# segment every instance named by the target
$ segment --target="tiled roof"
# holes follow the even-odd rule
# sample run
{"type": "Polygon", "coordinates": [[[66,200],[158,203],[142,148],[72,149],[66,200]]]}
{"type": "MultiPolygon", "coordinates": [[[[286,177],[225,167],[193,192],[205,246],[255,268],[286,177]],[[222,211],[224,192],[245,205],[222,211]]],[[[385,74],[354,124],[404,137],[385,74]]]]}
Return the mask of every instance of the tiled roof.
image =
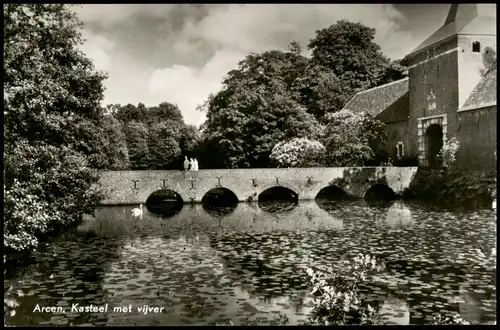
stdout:
{"type": "Polygon", "coordinates": [[[479,82],[468,97],[466,101],[462,107],[462,109],[468,109],[479,108],[486,105],[496,105],[497,81],[497,62],[495,61],[488,69],[483,76],[479,82]]]}
{"type": "Polygon", "coordinates": [[[408,96],[409,87],[408,84],[408,78],[403,78],[403,79],[357,93],[344,107],[344,109],[357,113],[365,111],[375,117],[380,115],[387,119],[390,117],[395,117],[394,113],[390,116],[389,112],[398,113],[398,116],[407,118],[409,113],[408,96]],[[387,108],[391,108],[386,114],[382,114],[387,108]]]}
{"type": "Polygon", "coordinates": [[[408,119],[410,106],[409,101],[409,91],[401,97],[396,101],[390,105],[383,111],[374,118],[384,123],[389,123],[396,122],[408,119]]]}

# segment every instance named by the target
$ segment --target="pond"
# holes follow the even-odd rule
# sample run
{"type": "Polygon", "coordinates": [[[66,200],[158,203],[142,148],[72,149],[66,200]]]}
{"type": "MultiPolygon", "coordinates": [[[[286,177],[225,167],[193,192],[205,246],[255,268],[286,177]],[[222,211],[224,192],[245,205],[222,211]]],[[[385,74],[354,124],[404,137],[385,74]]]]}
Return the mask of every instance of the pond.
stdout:
{"type": "Polygon", "coordinates": [[[362,201],[329,202],[325,201],[301,201],[291,205],[286,202],[244,203],[222,208],[209,208],[202,205],[186,205],[167,216],[158,215],[145,208],[142,217],[132,217],[131,206],[101,207],[78,228],[43,246],[33,254],[24,267],[9,268],[4,284],[22,292],[15,316],[6,316],[6,325],[208,325],[230,321],[235,325],[269,325],[279,313],[287,315],[291,324],[299,324],[305,321],[311,308],[310,291],[303,267],[332,263],[343,258],[351,258],[359,253],[370,254],[384,261],[386,269],[369,279],[363,290],[368,300],[386,313],[389,324],[422,324],[428,322],[435,312],[446,316],[457,311],[467,321],[485,323],[496,320],[496,261],[485,262],[479,257],[483,252],[487,257],[496,246],[496,216],[493,210],[461,211],[448,211],[398,201],[376,206],[362,201]],[[78,309],[90,305],[108,309],[104,312],[78,309]],[[61,307],[53,311],[42,311],[41,307],[61,307]]]}

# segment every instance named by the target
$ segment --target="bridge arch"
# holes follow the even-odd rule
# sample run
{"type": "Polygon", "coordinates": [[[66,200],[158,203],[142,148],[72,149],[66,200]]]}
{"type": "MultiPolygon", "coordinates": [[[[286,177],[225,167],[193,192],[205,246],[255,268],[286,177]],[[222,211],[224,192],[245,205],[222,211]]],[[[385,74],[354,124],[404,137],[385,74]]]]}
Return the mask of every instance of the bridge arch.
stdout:
{"type": "Polygon", "coordinates": [[[232,204],[238,204],[239,200],[236,194],[230,189],[223,187],[214,187],[205,192],[202,196],[201,200],[202,204],[209,204],[221,206],[226,206],[232,204]]]}
{"type": "Polygon", "coordinates": [[[388,185],[380,183],[377,183],[372,185],[364,192],[363,199],[368,202],[386,201],[386,202],[395,200],[396,198],[396,194],[388,185]]]}
{"type": "Polygon", "coordinates": [[[163,188],[154,191],[148,196],[145,202],[146,208],[153,213],[162,214],[163,216],[170,217],[175,215],[180,212],[184,205],[184,201],[180,194],[170,189],[163,188]]]}
{"type": "Polygon", "coordinates": [[[280,199],[298,201],[298,194],[293,190],[287,187],[283,186],[272,186],[260,192],[257,196],[257,200],[259,201],[273,199],[272,197],[267,197],[273,195],[278,197],[275,199],[280,199]]]}
{"type": "Polygon", "coordinates": [[[202,206],[205,212],[215,218],[220,218],[228,215],[234,212],[238,206],[238,198],[235,193],[231,190],[227,188],[223,187],[214,187],[206,192],[201,199],[202,206]]]}
{"type": "Polygon", "coordinates": [[[271,189],[287,189],[299,197],[301,189],[299,187],[289,183],[290,182],[283,182],[280,180],[278,184],[274,183],[260,184],[256,187],[257,189],[255,198],[258,199],[258,198],[263,192],[268,191],[271,189]]]}
{"type": "Polygon", "coordinates": [[[330,185],[325,187],[324,187],[318,191],[315,197],[316,200],[344,200],[349,198],[349,195],[347,191],[336,185],[330,185]]]}

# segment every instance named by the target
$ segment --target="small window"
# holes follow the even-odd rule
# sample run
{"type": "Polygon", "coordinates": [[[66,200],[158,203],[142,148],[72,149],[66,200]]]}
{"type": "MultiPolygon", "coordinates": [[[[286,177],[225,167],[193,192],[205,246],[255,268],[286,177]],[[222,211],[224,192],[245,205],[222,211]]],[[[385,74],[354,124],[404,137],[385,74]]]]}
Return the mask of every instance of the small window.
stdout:
{"type": "Polygon", "coordinates": [[[472,43],[472,51],[475,52],[480,52],[481,50],[480,42],[476,41],[472,43]]]}
{"type": "Polygon", "coordinates": [[[402,141],[399,141],[397,144],[397,157],[398,159],[404,156],[404,145],[402,141]]]}

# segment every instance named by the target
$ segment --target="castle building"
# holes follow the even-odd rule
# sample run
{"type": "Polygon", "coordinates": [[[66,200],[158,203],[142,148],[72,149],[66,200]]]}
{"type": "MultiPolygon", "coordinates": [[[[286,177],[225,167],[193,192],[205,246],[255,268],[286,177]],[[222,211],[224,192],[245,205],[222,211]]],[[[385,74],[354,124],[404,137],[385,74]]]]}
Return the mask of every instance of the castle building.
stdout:
{"type": "Polygon", "coordinates": [[[444,143],[452,138],[456,138],[460,144],[456,157],[456,164],[466,169],[496,169],[496,74],[496,4],[452,4],[443,26],[405,57],[408,64],[408,77],[400,80],[357,93],[343,108],[355,112],[366,111],[386,124],[388,154],[393,160],[408,157],[418,160],[419,166],[433,167],[439,165],[438,154],[444,143]]]}

